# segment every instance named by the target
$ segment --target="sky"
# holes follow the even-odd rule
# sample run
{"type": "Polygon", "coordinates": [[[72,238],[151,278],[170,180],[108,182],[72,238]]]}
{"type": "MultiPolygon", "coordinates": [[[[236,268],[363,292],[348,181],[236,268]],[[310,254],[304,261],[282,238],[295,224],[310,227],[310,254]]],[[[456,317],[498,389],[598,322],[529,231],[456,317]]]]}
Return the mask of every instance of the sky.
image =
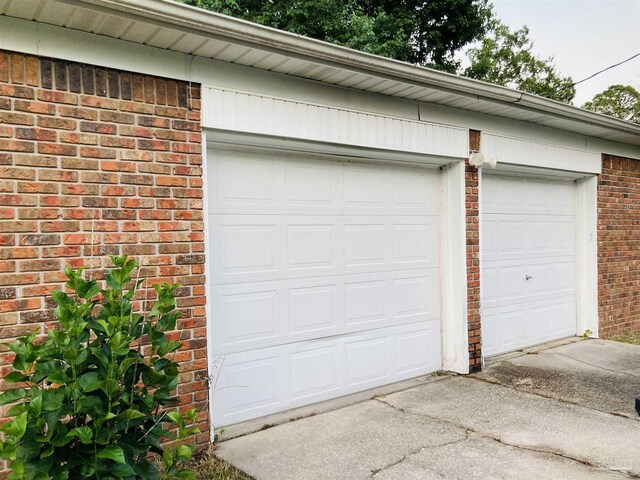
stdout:
{"type": "MultiPolygon", "coordinates": [[[[530,28],[530,37],[534,42],[534,51],[543,58],[553,56],[558,70],[578,81],[604,68],[640,52],[640,0],[492,0],[496,16],[514,30],[526,25],[530,28]]],[[[579,107],[596,94],[615,84],[631,85],[640,91],[640,57],[576,86],[577,93],[573,103],[579,107]]]]}

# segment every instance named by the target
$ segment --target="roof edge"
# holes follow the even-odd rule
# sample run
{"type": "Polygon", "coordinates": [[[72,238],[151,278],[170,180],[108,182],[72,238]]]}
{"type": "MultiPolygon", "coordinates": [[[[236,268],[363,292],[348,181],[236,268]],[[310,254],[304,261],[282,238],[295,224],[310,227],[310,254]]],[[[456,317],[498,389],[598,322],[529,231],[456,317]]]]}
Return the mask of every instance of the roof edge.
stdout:
{"type": "Polygon", "coordinates": [[[171,26],[184,28],[252,45],[259,49],[268,49],[345,69],[364,72],[392,80],[410,82],[427,87],[477,98],[511,104],[533,111],[613,130],[623,133],[640,135],[640,125],[618,119],[546,98],[505,87],[379,56],[264,26],[236,18],[194,7],[171,0],[61,0],[68,4],[138,17],[171,26]]]}

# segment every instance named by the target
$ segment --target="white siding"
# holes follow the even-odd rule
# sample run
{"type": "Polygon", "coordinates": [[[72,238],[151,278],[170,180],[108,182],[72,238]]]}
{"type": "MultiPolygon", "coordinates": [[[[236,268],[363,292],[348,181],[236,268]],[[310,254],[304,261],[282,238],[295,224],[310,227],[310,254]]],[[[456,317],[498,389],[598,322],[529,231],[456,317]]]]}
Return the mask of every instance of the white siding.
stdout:
{"type": "Polygon", "coordinates": [[[444,157],[463,158],[468,155],[468,133],[466,129],[331,107],[266,96],[205,87],[203,91],[203,127],[223,130],[244,132],[346,145],[425,154],[444,157]]]}
{"type": "Polygon", "coordinates": [[[601,155],[598,153],[528,140],[483,132],[481,140],[481,151],[486,158],[496,158],[499,163],[513,164],[589,173],[601,173],[601,155]]]}

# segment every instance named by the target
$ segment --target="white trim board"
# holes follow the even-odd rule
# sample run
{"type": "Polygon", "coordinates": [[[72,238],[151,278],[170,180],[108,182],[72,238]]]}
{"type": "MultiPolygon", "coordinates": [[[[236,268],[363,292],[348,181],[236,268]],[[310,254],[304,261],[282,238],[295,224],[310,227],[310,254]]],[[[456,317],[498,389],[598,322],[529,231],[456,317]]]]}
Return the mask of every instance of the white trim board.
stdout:
{"type": "Polygon", "coordinates": [[[462,159],[468,155],[468,129],[394,117],[284,99],[205,86],[202,93],[203,127],[232,131],[238,131],[279,137],[371,148],[400,152],[408,152],[462,159]]]}
{"type": "Polygon", "coordinates": [[[599,174],[601,170],[601,155],[598,153],[519,138],[483,132],[481,139],[481,152],[487,159],[496,158],[498,163],[502,162],[514,165],[521,165],[595,174],[599,174]]]}

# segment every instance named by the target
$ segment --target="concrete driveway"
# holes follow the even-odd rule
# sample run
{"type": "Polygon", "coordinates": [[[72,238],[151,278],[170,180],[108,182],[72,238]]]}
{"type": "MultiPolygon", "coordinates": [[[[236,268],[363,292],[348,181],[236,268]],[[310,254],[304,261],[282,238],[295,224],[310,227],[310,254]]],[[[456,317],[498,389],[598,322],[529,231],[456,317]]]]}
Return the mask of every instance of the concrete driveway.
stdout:
{"type": "Polygon", "coordinates": [[[572,340],[507,355],[489,362],[482,373],[470,376],[437,376],[426,379],[418,386],[335,410],[283,424],[220,443],[219,455],[258,480],[391,479],[564,479],[637,478],[640,474],[640,423],[634,410],[634,397],[640,394],[640,347],[599,340],[572,340]]]}

